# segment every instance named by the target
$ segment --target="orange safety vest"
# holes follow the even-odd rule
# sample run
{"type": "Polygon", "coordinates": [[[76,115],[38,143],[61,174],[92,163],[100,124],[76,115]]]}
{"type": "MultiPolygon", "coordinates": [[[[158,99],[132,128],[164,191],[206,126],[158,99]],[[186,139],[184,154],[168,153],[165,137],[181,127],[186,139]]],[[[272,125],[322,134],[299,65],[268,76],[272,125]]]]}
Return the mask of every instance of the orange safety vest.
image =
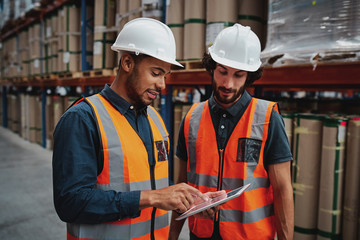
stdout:
{"type": "MultiPolygon", "coordinates": [[[[151,190],[154,183],[157,190],[168,186],[168,161],[169,143],[168,133],[162,119],[155,109],[149,106],[147,112],[153,138],[155,159],[154,176],[151,176],[151,171],[148,160],[148,155],[144,144],[136,132],[129,123],[126,118],[103,97],[99,93],[84,100],[91,106],[96,117],[101,142],[103,159],[103,169],[97,178],[96,188],[104,190],[114,190],[120,192],[125,192],[141,190],[151,190]]],[[[164,210],[153,208],[148,208],[141,210],[140,216],[136,218],[126,218],[121,220],[99,224],[81,224],[67,223],[67,240],[84,239],[126,239],[147,240],[151,238],[152,233],[156,239],[167,239],[169,230],[168,221],[168,212],[164,210]],[[154,217],[151,216],[155,213],[154,217]]]]}
{"type": "MultiPolygon", "coordinates": [[[[229,201],[221,206],[218,213],[219,229],[222,239],[238,239],[274,239],[275,233],[275,228],[273,208],[273,194],[267,172],[264,167],[263,160],[264,148],[268,133],[268,129],[271,113],[273,109],[278,111],[276,103],[254,98],[252,98],[251,102],[232,132],[225,149],[218,149],[215,130],[213,126],[207,101],[195,104],[191,108],[185,118],[184,127],[184,132],[188,155],[187,168],[187,178],[189,185],[193,186],[203,192],[222,190],[230,191],[246,184],[251,183],[250,187],[239,197],[229,201]]],[[[190,231],[200,238],[210,238],[214,230],[214,221],[210,219],[201,219],[193,216],[188,219],[190,231]]]]}

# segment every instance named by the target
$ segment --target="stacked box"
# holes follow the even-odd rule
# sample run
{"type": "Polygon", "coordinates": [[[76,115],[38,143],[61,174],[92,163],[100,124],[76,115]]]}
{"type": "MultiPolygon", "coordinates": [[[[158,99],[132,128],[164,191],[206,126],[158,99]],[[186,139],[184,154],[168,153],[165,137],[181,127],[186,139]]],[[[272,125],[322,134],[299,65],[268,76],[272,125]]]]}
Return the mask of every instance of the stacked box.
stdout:
{"type": "Polygon", "coordinates": [[[260,49],[264,49],[266,41],[265,32],[267,21],[265,16],[268,15],[264,12],[267,8],[267,1],[259,0],[243,0],[239,2],[239,7],[238,22],[242,25],[246,26],[250,26],[251,28],[258,37],[261,43],[262,48],[260,49]]]}
{"type": "Polygon", "coordinates": [[[216,37],[220,31],[227,27],[234,25],[237,21],[238,10],[239,6],[239,2],[243,1],[231,0],[220,1],[214,0],[206,0],[206,22],[207,20],[206,29],[206,43],[205,41],[206,48],[206,52],[208,47],[212,45],[216,37]]]}
{"type": "MultiPolygon", "coordinates": [[[[125,24],[128,22],[129,17],[125,17],[125,15],[123,15],[128,13],[128,0],[117,0],[116,4],[116,8],[115,25],[117,29],[117,32],[120,32],[125,24]]],[[[120,54],[117,54],[117,56],[115,59],[115,65],[116,67],[120,59],[120,54]]]]}
{"type": "Polygon", "coordinates": [[[360,117],[352,117],[349,121],[347,133],[346,154],[345,180],[344,197],[343,211],[342,234],[342,239],[351,240],[356,240],[360,238],[358,231],[358,227],[360,215],[360,191],[359,187],[360,183],[360,163],[359,159],[360,153],[360,117]]]}
{"type": "Polygon", "coordinates": [[[142,0],[128,0],[128,12],[132,11],[135,12],[128,17],[128,21],[132,20],[136,18],[142,17],[142,11],[139,11],[142,5],[142,0]]]}
{"type": "Polygon", "coordinates": [[[124,14],[128,13],[128,0],[117,0],[116,5],[116,15],[115,19],[116,19],[115,25],[118,29],[118,32],[121,31],[121,30],[126,23],[127,21],[128,23],[128,17],[124,17],[124,14]]]}
{"type": "Polygon", "coordinates": [[[100,1],[95,1],[94,32],[93,60],[93,69],[113,69],[115,65],[115,52],[111,50],[111,46],[115,40],[115,33],[111,31],[109,32],[106,30],[114,26],[115,22],[115,4],[114,0],[98,0],[100,1]]]}
{"type": "Polygon", "coordinates": [[[58,60],[59,38],[59,36],[57,36],[58,29],[58,25],[59,17],[57,12],[51,15],[51,29],[48,29],[46,33],[47,35],[48,48],[50,53],[50,67],[49,72],[55,74],[59,71],[58,60]]]}
{"type": "Polygon", "coordinates": [[[80,62],[81,52],[81,36],[80,31],[81,25],[80,16],[80,8],[75,5],[71,4],[67,4],[59,11],[58,26],[59,45],[58,54],[58,59],[59,67],[58,72],[77,72],[81,70],[80,62]]]}
{"type": "Polygon", "coordinates": [[[18,48],[19,55],[19,59],[20,71],[19,76],[24,77],[26,77],[30,75],[30,63],[29,58],[30,60],[29,50],[30,52],[29,45],[29,32],[27,28],[23,30],[22,30],[19,35],[19,50],[18,48]]]}
{"type": "Polygon", "coordinates": [[[346,135],[347,119],[339,117],[327,117],[324,121],[322,139],[321,167],[320,178],[319,198],[318,215],[318,233],[317,240],[334,239],[341,239],[342,198],[343,194],[344,173],[345,157],[345,143],[346,135]]]}
{"type": "Polygon", "coordinates": [[[4,72],[4,77],[10,78],[18,76],[18,70],[19,64],[18,66],[17,51],[17,38],[18,37],[14,36],[9,38],[4,41],[3,52],[4,69],[3,74],[4,72]]]}
{"type": "Polygon", "coordinates": [[[184,0],[178,0],[174,1],[170,1],[170,2],[167,6],[167,12],[166,23],[168,26],[172,31],[175,39],[176,45],[176,59],[178,60],[182,60],[184,55],[184,51],[183,47],[184,43],[184,0]]]}
{"type": "Polygon", "coordinates": [[[202,58],[205,51],[205,46],[206,20],[206,11],[205,0],[199,0],[195,1],[189,0],[185,0],[184,5],[184,50],[184,60],[197,60],[202,58]]]}
{"type": "Polygon", "coordinates": [[[53,12],[44,19],[44,27],[43,31],[44,41],[43,48],[45,64],[44,65],[44,73],[49,74],[58,72],[58,55],[59,41],[59,37],[57,36],[58,30],[58,14],[57,12],[53,12]]]}
{"type": "Polygon", "coordinates": [[[312,240],[316,239],[317,229],[317,219],[318,205],[319,187],[321,156],[322,132],[322,126],[323,116],[312,114],[297,114],[294,118],[294,136],[293,153],[292,180],[294,195],[295,220],[294,239],[297,240],[312,240]]]}
{"type": "Polygon", "coordinates": [[[42,48],[41,28],[40,23],[33,23],[29,28],[29,51],[30,57],[29,61],[30,65],[30,74],[34,76],[35,76],[39,75],[43,73],[44,65],[43,67],[44,61],[42,57],[42,52],[41,48],[42,48]]]}

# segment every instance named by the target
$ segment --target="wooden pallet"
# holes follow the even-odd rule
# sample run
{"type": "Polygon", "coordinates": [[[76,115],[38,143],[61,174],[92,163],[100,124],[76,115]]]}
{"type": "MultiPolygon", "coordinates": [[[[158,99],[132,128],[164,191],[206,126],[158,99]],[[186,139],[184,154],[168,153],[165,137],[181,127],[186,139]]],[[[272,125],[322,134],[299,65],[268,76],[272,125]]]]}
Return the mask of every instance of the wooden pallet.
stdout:
{"type": "Polygon", "coordinates": [[[101,69],[97,70],[92,70],[88,71],[80,72],[83,78],[84,77],[95,77],[106,76],[110,76],[114,75],[114,70],[112,69],[101,69]]]}
{"type": "Polygon", "coordinates": [[[62,73],[58,73],[58,78],[77,78],[82,77],[82,76],[81,72],[64,72],[62,73]]]}
{"type": "Polygon", "coordinates": [[[200,60],[190,60],[186,61],[180,61],[178,62],[184,66],[184,68],[174,65],[171,66],[171,70],[174,72],[181,71],[195,71],[204,70],[203,66],[202,65],[202,61],[200,60]]]}

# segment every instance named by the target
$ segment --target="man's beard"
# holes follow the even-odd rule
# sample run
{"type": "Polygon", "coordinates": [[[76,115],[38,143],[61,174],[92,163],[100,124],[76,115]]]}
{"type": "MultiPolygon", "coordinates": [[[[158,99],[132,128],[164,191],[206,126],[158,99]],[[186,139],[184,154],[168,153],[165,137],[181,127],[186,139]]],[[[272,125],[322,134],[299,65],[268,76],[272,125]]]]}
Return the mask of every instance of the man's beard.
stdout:
{"type": "Polygon", "coordinates": [[[212,87],[213,85],[214,92],[214,96],[217,101],[218,102],[224,104],[229,104],[235,102],[244,92],[245,88],[243,85],[238,91],[235,89],[227,89],[224,87],[218,87],[213,79],[212,87]],[[230,98],[226,98],[222,97],[219,91],[220,90],[226,91],[226,90],[230,91],[235,94],[230,98]]]}

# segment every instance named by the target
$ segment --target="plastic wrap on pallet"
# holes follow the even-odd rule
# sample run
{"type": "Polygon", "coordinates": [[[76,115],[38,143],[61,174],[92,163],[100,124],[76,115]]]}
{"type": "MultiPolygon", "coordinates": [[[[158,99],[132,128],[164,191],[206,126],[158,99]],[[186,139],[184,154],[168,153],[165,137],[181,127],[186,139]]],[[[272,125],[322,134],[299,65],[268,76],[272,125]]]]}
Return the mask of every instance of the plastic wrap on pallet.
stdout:
{"type": "Polygon", "coordinates": [[[315,65],[320,62],[345,62],[356,61],[360,59],[360,29],[358,26],[360,22],[360,1],[354,0],[318,0],[314,1],[304,0],[269,0],[268,22],[267,41],[266,46],[262,54],[263,64],[275,66],[305,64],[311,64],[315,65]]]}
{"type": "Polygon", "coordinates": [[[15,1],[13,0],[9,0],[7,1],[3,1],[3,2],[0,20],[1,26],[1,28],[9,21],[13,20],[14,18],[15,1]]]}

